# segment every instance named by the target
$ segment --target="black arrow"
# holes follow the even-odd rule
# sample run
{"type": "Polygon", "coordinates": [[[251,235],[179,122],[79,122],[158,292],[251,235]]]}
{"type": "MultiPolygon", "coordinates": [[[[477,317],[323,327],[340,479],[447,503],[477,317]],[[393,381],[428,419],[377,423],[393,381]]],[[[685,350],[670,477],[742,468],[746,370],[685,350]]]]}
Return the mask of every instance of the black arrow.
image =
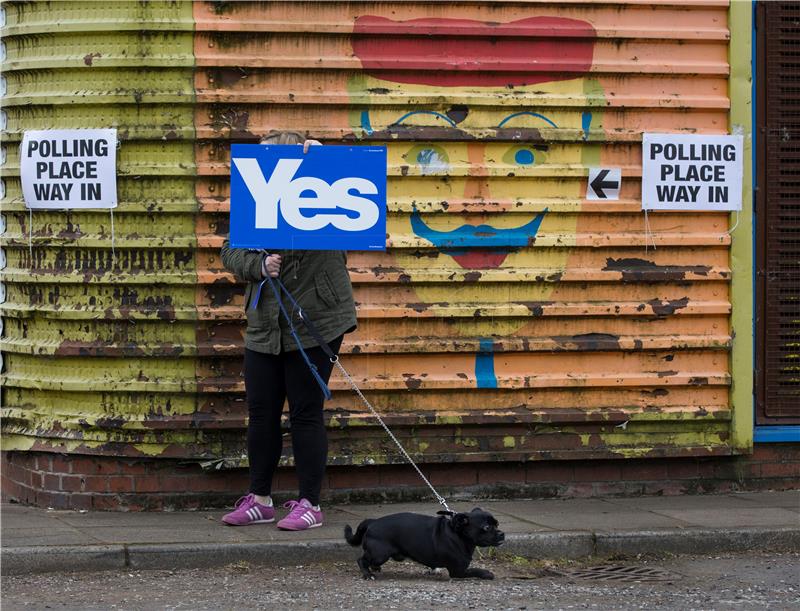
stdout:
{"type": "Polygon", "coordinates": [[[606,199],[606,195],[602,189],[615,189],[619,188],[619,183],[615,181],[602,181],[611,171],[607,169],[602,169],[590,184],[591,187],[600,199],[606,199]]]}

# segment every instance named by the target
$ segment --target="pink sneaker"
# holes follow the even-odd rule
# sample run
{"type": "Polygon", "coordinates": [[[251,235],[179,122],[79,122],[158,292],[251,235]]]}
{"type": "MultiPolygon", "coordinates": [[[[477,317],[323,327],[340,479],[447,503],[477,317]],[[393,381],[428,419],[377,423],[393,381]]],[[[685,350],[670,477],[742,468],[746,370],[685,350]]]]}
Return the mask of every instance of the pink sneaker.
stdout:
{"type": "Polygon", "coordinates": [[[284,518],[277,523],[277,527],[284,530],[288,530],[297,531],[322,526],[323,522],[323,513],[319,510],[315,510],[310,502],[306,498],[299,501],[288,501],[283,507],[290,509],[290,513],[284,518]]]}
{"type": "Polygon", "coordinates": [[[275,511],[273,507],[264,505],[256,501],[253,493],[240,498],[236,503],[234,511],[229,513],[222,517],[222,521],[228,525],[239,526],[261,523],[270,523],[274,521],[275,517],[275,511]]]}

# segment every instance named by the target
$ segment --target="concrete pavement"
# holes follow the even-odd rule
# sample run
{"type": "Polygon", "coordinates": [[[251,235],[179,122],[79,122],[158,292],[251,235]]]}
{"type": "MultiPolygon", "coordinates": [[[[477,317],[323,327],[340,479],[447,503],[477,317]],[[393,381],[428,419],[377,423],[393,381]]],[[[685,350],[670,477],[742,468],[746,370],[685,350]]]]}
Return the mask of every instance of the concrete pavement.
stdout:
{"type": "MultiPolygon", "coordinates": [[[[440,507],[433,501],[426,503],[371,505],[343,505],[323,507],[327,521],[323,527],[299,533],[279,531],[273,524],[231,527],[219,523],[223,510],[188,512],[138,513],[83,512],[40,509],[4,503],[0,515],[2,522],[2,574],[17,574],[52,571],[207,567],[242,561],[265,564],[291,562],[301,563],[353,559],[359,554],[343,541],[342,532],[345,523],[355,527],[361,519],[403,511],[433,514],[440,507]]],[[[534,558],[572,558],[646,554],[701,554],[761,549],[800,551],[800,491],[693,496],[540,500],[457,501],[450,504],[455,511],[468,511],[476,505],[494,513],[508,538],[501,552],[534,558]]]]}

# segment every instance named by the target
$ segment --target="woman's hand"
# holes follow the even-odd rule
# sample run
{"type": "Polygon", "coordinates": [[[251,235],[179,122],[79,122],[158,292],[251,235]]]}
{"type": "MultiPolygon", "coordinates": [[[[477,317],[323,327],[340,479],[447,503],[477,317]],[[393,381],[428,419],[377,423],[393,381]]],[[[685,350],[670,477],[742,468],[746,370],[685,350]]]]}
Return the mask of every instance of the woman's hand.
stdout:
{"type": "Polygon", "coordinates": [[[273,278],[278,277],[280,270],[282,260],[280,255],[276,254],[266,255],[262,261],[262,277],[266,277],[269,276],[273,278]]]}
{"type": "Polygon", "coordinates": [[[306,139],[303,144],[303,150],[304,154],[308,152],[310,146],[321,146],[322,144],[318,140],[310,139],[306,139]]]}

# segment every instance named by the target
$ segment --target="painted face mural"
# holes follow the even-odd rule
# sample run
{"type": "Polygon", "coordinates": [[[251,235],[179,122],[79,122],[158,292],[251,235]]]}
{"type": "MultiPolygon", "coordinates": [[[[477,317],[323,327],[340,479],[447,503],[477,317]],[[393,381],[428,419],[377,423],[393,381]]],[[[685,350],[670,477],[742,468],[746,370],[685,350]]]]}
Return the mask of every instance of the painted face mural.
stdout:
{"type": "MultiPolygon", "coordinates": [[[[582,200],[581,177],[585,167],[599,164],[599,145],[589,144],[592,132],[602,129],[600,117],[586,108],[604,106],[603,92],[596,80],[590,78],[596,33],[587,21],[538,15],[505,23],[443,18],[425,18],[402,21],[364,15],[356,20],[352,47],[364,70],[351,80],[351,126],[354,136],[389,141],[389,165],[399,167],[405,179],[390,182],[389,197],[412,205],[407,213],[390,216],[388,230],[391,236],[410,236],[440,254],[424,261],[431,269],[464,270],[459,278],[497,281],[450,283],[444,296],[441,284],[419,282],[412,285],[421,303],[441,303],[456,295],[460,303],[528,304],[549,299],[554,282],[522,281],[523,275],[557,277],[565,270],[582,200]],[[397,105],[396,99],[406,99],[406,106],[397,105]],[[516,279],[497,274],[517,274],[516,279]]],[[[489,332],[493,337],[517,334],[527,323],[524,317],[507,316],[488,327],[468,324],[455,325],[454,331],[465,336],[489,332]]],[[[474,364],[478,387],[495,387],[493,338],[483,338],[474,364]]],[[[396,249],[394,256],[400,268],[420,266],[408,249],[396,249]]]]}

